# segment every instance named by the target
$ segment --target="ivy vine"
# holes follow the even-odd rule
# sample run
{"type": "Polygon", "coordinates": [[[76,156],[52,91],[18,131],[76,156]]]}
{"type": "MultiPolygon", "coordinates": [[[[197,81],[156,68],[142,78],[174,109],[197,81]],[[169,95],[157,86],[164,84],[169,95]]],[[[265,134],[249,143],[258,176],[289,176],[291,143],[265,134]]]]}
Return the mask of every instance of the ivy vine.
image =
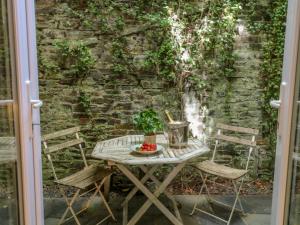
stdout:
{"type": "MultiPolygon", "coordinates": [[[[59,22],[72,25],[73,19],[77,21],[76,25],[79,30],[94,31],[100,36],[109,40],[108,48],[110,52],[110,69],[115,78],[122,76],[138,76],[142,73],[153,74],[156,78],[169,82],[170,86],[177,88],[177,100],[181,101],[182,93],[186,91],[193,91],[200,95],[207,89],[211,88],[208,80],[218,79],[231,81],[235,76],[236,70],[235,66],[236,56],[234,52],[234,47],[237,30],[238,18],[242,18],[249,22],[248,28],[253,34],[264,35],[260,68],[260,76],[262,92],[261,106],[263,110],[263,135],[268,141],[267,145],[274,150],[276,141],[277,111],[272,109],[269,105],[270,100],[278,98],[282,67],[283,55],[287,0],[278,0],[270,1],[263,8],[260,1],[238,0],[215,0],[193,1],[171,0],[136,0],[132,1],[122,0],[108,0],[70,1],[65,0],[67,7],[63,9],[72,20],[59,22]],[[139,66],[135,65],[135,56],[129,45],[135,36],[142,36],[146,44],[141,44],[145,55],[139,66]],[[140,29],[127,29],[132,23],[140,29]]],[[[82,82],[93,70],[96,62],[88,46],[81,41],[75,41],[63,40],[55,44],[59,60],[50,60],[40,54],[40,69],[44,75],[55,73],[62,73],[67,76],[73,77],[75,82],[82,82]]],[[[84,109],[86,113],[90,115],[91,99],[87,93],[80,91],[79,96],[79,103],[84,109]]],[[[226,102],[230,96],[226,93],[224,98],[226,102]]],[[[227,103],[225,113],[229,112],[227,103]]],[[[228,89],[232,88],[228,84],[228,89]]]]}
{"type": "Polygon", "coordinates": [[[263,110],[264,123],[263,124],[263,136],[267,138],[269,148],[275,157],[274,153],[276,148],[277,136],[276,137],[278,111],[273,109],[270,105],[270,101],[279,98],[281,78],[282,77],[283,55],[284,51],[285,29],[287,10],[287,0],[277,0],[269,2],[268,8],[259,11],[257,3],[244,3],[249,13],[249,18],[260,18],[260,22],[249,22],[249,29],[254,33],[261,33],[265,34],[265,38],[263,42],[262,57],[262,62],[260,65],[260,72],[261,86],[263,91],[262,96],[262,102],[261,106],[263,110]]]}
{"type": "Polygon", "coordinates": [[[75,41],[66,40],[62,41],[59,41],[55,43],[55,45],[58,51],[58,55],[59,55],[61,59],[59,62],[61,68],[66,70],[68,71],[67,75],[72,75],[75,81],[81,81],[86,78],[94,67],[96,61],[95,60],[91,53],[91,50],[81,41],[75,41]]]}

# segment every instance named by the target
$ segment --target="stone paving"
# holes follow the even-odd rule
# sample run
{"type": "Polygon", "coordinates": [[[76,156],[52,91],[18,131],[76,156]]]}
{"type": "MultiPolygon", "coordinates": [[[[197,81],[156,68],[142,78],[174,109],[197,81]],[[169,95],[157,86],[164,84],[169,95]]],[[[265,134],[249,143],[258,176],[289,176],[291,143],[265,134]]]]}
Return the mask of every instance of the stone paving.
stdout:
{"type": "MultiPolygon", "coordinates": [[[[246,215],[244,216],[235,213],[231,225],[270,225],[271,201],[271,196],[246,196],[241,198],[245,209],[246,215]]],[[[218,225],[223,223],[198,212],[191,216],[189,214],[196,199],[196,196],[184,196],[180,195],[175,197],[181,205],[180,212],[185,225],[218,225]]],[[[59,218],[65,209],[65,205],[63,199],[45,199],[45,217],[46,221],[45,225],[56,225],[59,218]]],[[[82,225],[94,225],[106,215],[105,209],[96,200],[92,205],[87,212],[83,214],[80,218],[82,225]]],[[[172,225],[153,205],[148,211],[136,225],[172,225]]],[[[122,225],[122,212],[121,203],[124,198],[118,197],[111,197],[110,204],[117,219],[116,223],[110,219],[102,224],[109,225],[122,225]]],[[[137,196],[130,202],[129,219],[137,209],[144,203],[145,199],[143,196],[137,196]]],[[[215,206],[210,207],[210,205],[204,196],[201,199],[202,206],[213,210],[220,216],[224,216],[228,215],[229,211],[223,208],[215,206]]],[[[223,197],[218,197],[218,199],[230,202],[233,200],[233,196],[227,196],[223,197]]],[[[75,224],[74,220],[65,224],[71,225],[75,224]]],[[[168,202],[166,198],[161,200],[165,202],[168,202]]],[[[82,205],[84,203],[80,202],[76,206],[82,205]]],[[[166,205],[171,208],[170,204],[166,205]]]]}

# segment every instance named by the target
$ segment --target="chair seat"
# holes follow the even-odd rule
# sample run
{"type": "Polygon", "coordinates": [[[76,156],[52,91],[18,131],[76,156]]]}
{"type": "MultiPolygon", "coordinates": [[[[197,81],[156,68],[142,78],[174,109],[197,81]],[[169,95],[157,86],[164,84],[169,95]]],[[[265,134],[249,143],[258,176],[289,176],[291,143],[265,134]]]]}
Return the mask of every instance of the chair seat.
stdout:
{"type": "Polygon", "coordinates": [[[93,184],[101,180],[105,177],[111,174],[112,172],[111,170],[100,167],[99,166],[91,165],[71,175],[61,179],[55,182],[62,185],[75,187],[80,189],[84,189],[93,184]]]}
{"type": "Polygon", "coordinates": [[[235,180],[245,175],[249,171],[245,170],[242,170],[229,167],[224,165],[218,164],[212,161],[207,160],[195,165],[196,168],[207,173],[214,175],[232,180],[235,180]]]}

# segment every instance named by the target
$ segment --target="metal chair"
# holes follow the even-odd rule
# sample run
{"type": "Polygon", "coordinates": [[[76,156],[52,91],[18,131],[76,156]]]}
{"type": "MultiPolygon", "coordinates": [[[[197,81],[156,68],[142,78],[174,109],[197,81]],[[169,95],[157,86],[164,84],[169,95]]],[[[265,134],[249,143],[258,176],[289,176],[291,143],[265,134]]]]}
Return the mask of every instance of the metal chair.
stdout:
{"type": "Polygon", "coordinates": [[[199,172],[203,183],[202,184],[199,194],[199,197],[194,205],[193,209],[190,215],[193,215],[196,210],[201,212],[214,218],[226,223],[228,225],[230,224],[234,211],[240,211],[244,213],[243,207],[241,201],[239,197],[243,184],[245,176],[249,171],[249,164],[253,151],[256,146],[256,136],[258,135],[259,131],[255,129],[232,126],[220,123],[216,125],[218,130],[217,132],[215,144],[213,154],[211,160],[207,160],[199,163],[195,165],[199,172]],[[244,169],[233,168],[216,162],[217,150],[219,145],[221,141],[247,146],[247,158],[244,169]],[[235,195],[233,206],[216,200],[211,197],[209,190],[206,183],[211,182],[216,183],[211,179],[219,177],[231,181],[235,195]],[[208,202],[218,204],[222,206],[228,207],[231,209],[230,214],[228,220],[227,220],[202,209],[198,208],[200,197],[205,187],[208,197],[208,202]],[[251,135],[251,140],[234,136],[225,135],[221,132],[228,131],[232,133],[241,133],[251,135]],[[236,208],[238,202],[241,209],[236,208]]]}
{"type": "MultiPolygon", "coordinates": [[[[81,225],[79,220],[78,215],[88,209],[92,201],[98,194],[102,200],[106,209],[107,209],[109,215],[100,221],[97,225],[102,223],[111,217],[114,221],[115,218],[104,196],[101,191],[101,188],[111,174],[111,170],[102,168],[98,165],[88,165],[82,145],[84,141],[79,135],[80,128],[78,127],[71,128],[42,136],[42,142],[44,146],[43,151],[47,158],[53,174],[56,184],[58,184],[60,191],[67,204],[67,208],[58,223],[61,224],[73,218],[77,225],[81,225]],[[81,156],[80,163],[83,164],[82,168],[64,178],[58,178],[54,165],[56,156],[57,157],[68,150],[79,150],[81,156]],[[85,207],[76,212],[73,207],[76,200],[81,197],[93,191],[95,192],[89,197],[85,207]],[[67,198],[66,192],[63,187],[72,187],[76,189],[75,193],[71,199],[67,198]],[[67,140],[67,136],[75,135],[75,138],[71,140],[67,140]],[[50,146],[49,145],[49,140],[56,143],[50,146]],[[67,218],[68,213],[72,214],[67,218]]],[[[65,158],[65,155],[60,156],[65,158]]]]}

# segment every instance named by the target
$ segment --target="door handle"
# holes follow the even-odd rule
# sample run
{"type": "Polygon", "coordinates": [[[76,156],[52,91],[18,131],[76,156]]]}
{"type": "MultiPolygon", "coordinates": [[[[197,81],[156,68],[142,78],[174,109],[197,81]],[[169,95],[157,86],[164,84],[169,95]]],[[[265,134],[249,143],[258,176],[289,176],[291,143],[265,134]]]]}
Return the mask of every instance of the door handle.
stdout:
{"type": "Polygon", "coordinates": [[[26,87],[27,91],[28,101],[31,107],[30,106],[29,117],[30,123],[32,126],[31,130],[29,135],[30,135],[31,138],[33,138],[33,125],[40,125],[38,124],[33,122],[33,110],[35,109],[39,109],[43,104],[43,102],[41,100],[31,99],[31,89],[30,91],[31,82],[32,81],[28,80],[26,82],[26,87]]]}
{"type": "Polygon", "coordinates": [[[280,109],[278,113],[278,122],[277,133],[278,137],[281,137],[282,135],[282,131],[281,127],[284,122],[284,118],[283,115],[285,115],[281,112],[283,109],[284,108],[280,106],[283,106],[285,103],[282,101],[285,100],[286,90],[287,84],[284,80],[282,83],[281,81],[280,92],[280,100],[274,100],[270,102],[271,107],[278,109],[280,109]]]}
{"type": "Polygon", "coordinates": [[[30,100],[30,102],[32,105],[32,107],[37,109],[38,108],[42,107],[43,103],[41,100],[30,100]]]}
{"type": "Polygon", "coordinates": [[[31,99],[31,95],[30,88],[31,81],[27,80],[26,83],[27,88],[27,92],[29,99],[29,101],[32,106],[32,107],[36,109],[41,107],[43,104],[44,103],[40,100],[37,100],[31,99]]]}
{"type": "Polygon", "coordinates": [[[270,103],[271,107],[277,109],[279,109],[281,105],[281,100],[271,100],[270,103]]]}

